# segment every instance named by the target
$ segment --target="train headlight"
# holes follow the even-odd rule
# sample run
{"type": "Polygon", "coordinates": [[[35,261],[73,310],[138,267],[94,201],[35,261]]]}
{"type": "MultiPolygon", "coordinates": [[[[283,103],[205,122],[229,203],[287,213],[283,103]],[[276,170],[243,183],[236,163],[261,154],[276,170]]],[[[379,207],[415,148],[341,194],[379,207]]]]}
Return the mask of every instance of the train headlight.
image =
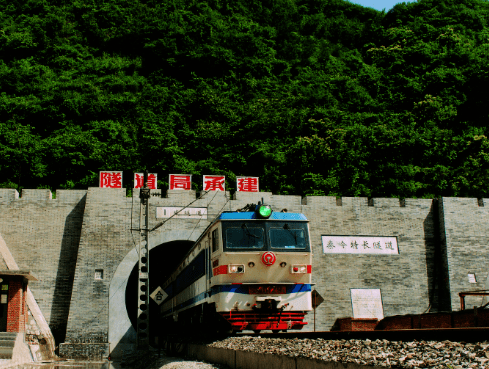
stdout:
{"type": "Polygon", "coordinates": [[[244,265],[228,265],[228,272],[229,274],[236,273],[244,273],[245,268],[244,265]]]}
{"type": "Polygon", "coordinates": [[[267,205],[258,205],[256,212],[259,218],[261,218],[266,219],[270,217],[273,211],[272,212],[271,206],[267,205]]]}

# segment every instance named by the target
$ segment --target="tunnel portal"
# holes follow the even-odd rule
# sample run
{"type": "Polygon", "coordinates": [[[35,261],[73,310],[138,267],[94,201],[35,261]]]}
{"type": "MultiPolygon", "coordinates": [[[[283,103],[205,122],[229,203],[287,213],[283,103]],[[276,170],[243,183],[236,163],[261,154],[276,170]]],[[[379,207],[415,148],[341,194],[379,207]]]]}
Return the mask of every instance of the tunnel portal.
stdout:
{"type": "MultiPolygon", "coordinates": [[[[158,286],[163,287],[163,284],[193,245],[194,241],[171,241],[159,245],[151,249],[149,253],[150,295],[158,286]]],[[[125,294],[125,301],[127,313],[133,327],[137,330],[136,322],[137,318],[137,307],[139,302],[138,285],[138,264],[136,263],[129,276],[125,294]]],[[[160,324],[159,319],[159,306],[154,300],[150,298],[149,313],[150,324],[149,331],[151,344],[155,346],[155,338],[158,334],[160,324]]]]}

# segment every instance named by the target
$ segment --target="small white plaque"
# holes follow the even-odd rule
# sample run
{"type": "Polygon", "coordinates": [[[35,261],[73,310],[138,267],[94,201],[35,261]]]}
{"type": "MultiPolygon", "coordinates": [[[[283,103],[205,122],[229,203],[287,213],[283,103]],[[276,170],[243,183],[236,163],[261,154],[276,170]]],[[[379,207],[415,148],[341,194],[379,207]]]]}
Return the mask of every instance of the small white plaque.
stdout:
{"type": "Polygon", "coordinates": [[[4,294],[0,295],[0,303],[3,304],[7,304],[7,294],[4,294]]]}
{"type": "Polygon", "coordinates": [[[326,254],[399,254],[398,246],[396,237],[357,236],[334,236],[322,235],[323,251],[326,254]]]}
{"type": "Polygon", "coordinates": [[[473,274],[469,273],[468,275],[468,279],[469,283],[477,283],[475,274],[473,274]]]}
{"type": "Polygon", "coordinates": [[[140,272],[139,274],[139,278],[144,279],[148,279],[148,273],[146,272],[140,272]]]}
{"type": "Polygon", "coordinates": [[[351,289],[351,298],[354,318],[376,318],[379,320],[383,319],[383,309],[382,302],[381,293],[380,289],[351,289]]]}
{"type": "Polygon", "coordinates": [[[161,287],[157,287],[150,296],[159,306],[168,296],[168,295],[161,287]]]}
{"type": "Polygon", "coordinates": [[[183,209],[182,207],[156,207],[156,218],[168,218],[173,216],[175,218],[188,218],[203,219],[207,219],[207,208],[187,208],[183,209]]]}

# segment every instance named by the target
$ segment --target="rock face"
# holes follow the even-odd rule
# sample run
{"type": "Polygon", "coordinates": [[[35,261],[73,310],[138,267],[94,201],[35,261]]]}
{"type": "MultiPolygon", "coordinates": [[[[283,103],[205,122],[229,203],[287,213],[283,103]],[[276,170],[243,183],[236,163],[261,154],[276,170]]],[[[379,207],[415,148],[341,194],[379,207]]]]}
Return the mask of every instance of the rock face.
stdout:
{"type": "Polygon", "coordinates": [[[303,357],[346,363],[351,362],[359,364],[381,366],[389,368],[450,368],[457,369],[468,368],[489,369],[489,341],[477,343],[465,343],[446,341],[439,342],[433,341],[416,341],[408,342],[381,340],[334,340],[312,339],[291,339],[248,337],[231,337],[221,341],[213,342],[210,346],[215,347],[280,355],[303,357]]]}

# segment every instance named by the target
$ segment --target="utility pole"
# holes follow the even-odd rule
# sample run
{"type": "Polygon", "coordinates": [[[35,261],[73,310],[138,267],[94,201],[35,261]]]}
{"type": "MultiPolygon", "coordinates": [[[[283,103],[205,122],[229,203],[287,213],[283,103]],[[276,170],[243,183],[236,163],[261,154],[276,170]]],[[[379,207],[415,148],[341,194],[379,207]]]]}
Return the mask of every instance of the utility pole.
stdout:
{"type": "Polygon", "coordinates": [[[138,297],[137,330],[137,346],[138,350],[145,350],[149,349],[149,263],[149,206],[150,190],[147,185],[148,175],[147,169],[144,173],[144,184],[140,191],[140,197],[139,250],[139,261],[138,265],[139,269],[138,280],[138,297]]]}

